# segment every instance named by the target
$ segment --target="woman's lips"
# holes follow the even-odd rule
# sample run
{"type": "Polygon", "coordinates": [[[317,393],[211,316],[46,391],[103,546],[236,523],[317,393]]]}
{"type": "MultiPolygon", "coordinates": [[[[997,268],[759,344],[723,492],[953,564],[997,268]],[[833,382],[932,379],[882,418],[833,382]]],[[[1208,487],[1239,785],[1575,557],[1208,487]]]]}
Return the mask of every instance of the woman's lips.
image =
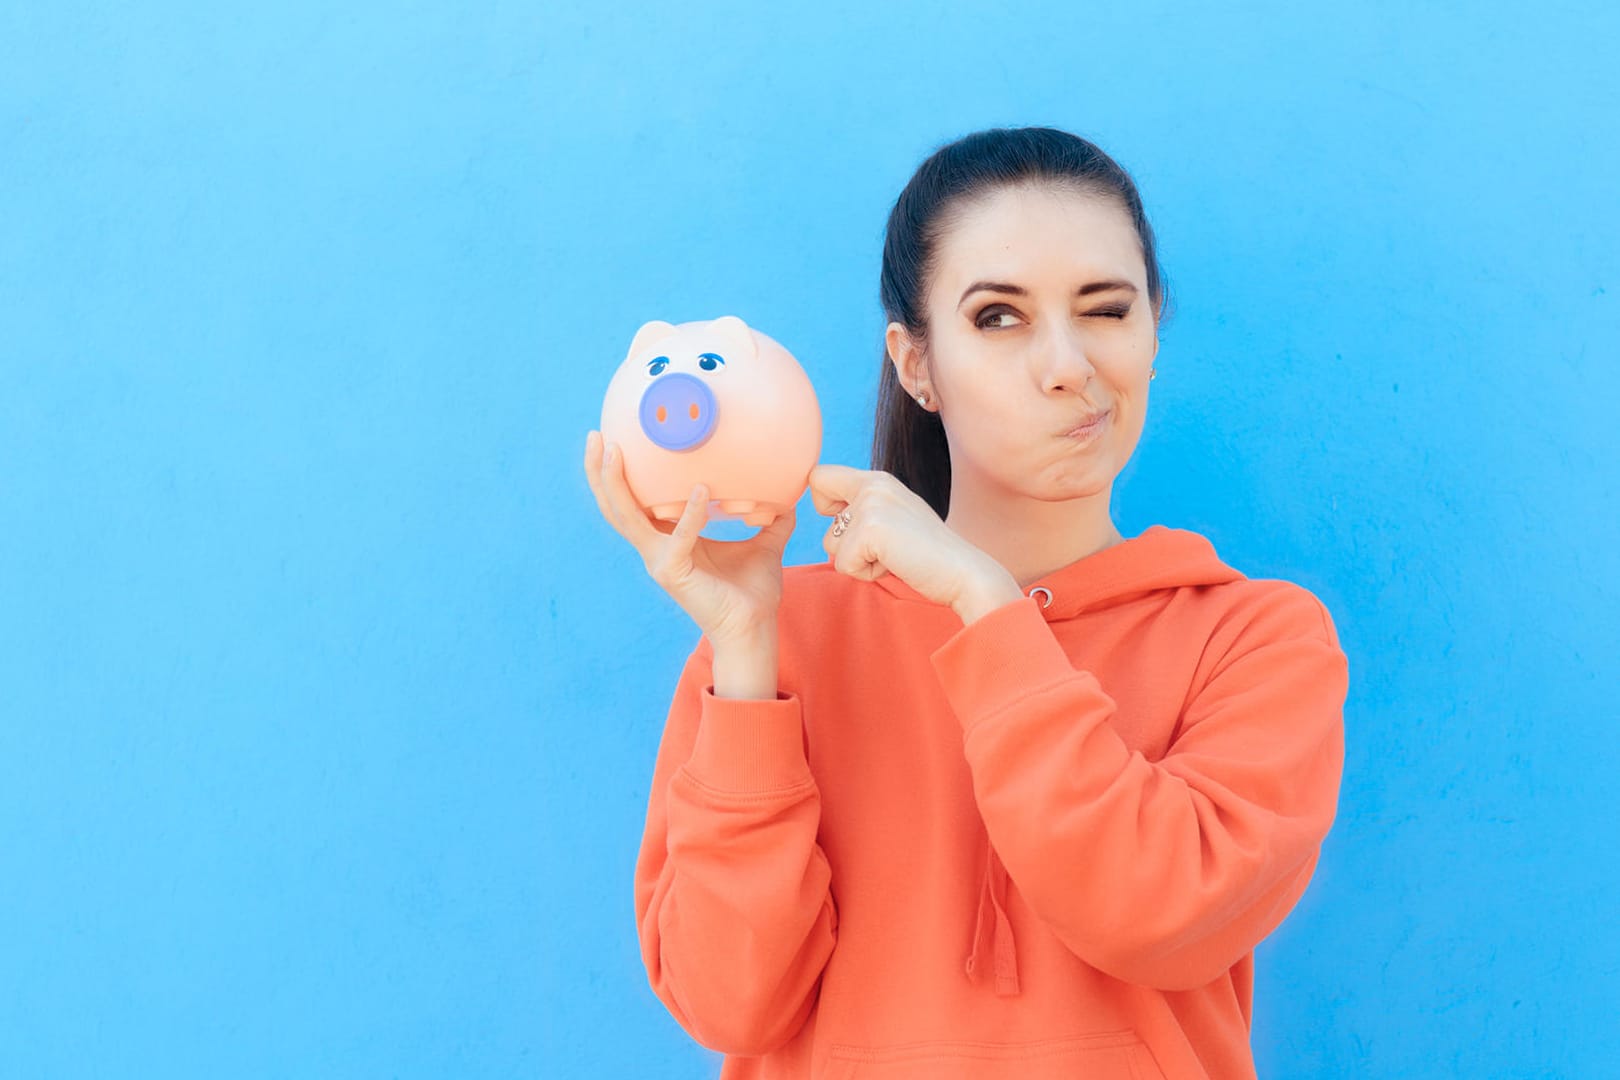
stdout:
{"type": "Polygon", "coordinates": [[[1088,440],[1097,434],[1105,425],[1111,416],[1111,409],[1087,425],[1073,429],[1065,434],[1065,436],[1083,442],[1088,440]]]}

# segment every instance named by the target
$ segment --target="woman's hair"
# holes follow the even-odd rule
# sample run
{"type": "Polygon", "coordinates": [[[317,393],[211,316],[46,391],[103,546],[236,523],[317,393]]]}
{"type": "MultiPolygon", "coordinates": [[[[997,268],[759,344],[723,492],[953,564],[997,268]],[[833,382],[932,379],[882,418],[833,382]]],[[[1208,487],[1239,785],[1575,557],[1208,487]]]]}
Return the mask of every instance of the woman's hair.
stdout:
{"type": "MultiPolygon", "coordinates": [[[[882,257],[880,295],[887,322],[902,323],[921,347],[928,345],[926,291],[936,266],[938,242],[969,200],[1003,186],[1035,182],[1116,200],[1129,215],[1140,239],[1149,294],[1158,322],[1166,315],[1166,291],[1152,233],[1133,180],[1121,166],[1088,139],[1050,127],[991,128],[967,135],[936,150],[919,167],[900,194],[888,218],[882,257]]],[[[938,414],[922,408],[902,387],[884,348],[882,356],[872,449],[872,468],[890,472],[926,501],[943,518],[948,511],[951,477],[948,443],[938,414]]]]}

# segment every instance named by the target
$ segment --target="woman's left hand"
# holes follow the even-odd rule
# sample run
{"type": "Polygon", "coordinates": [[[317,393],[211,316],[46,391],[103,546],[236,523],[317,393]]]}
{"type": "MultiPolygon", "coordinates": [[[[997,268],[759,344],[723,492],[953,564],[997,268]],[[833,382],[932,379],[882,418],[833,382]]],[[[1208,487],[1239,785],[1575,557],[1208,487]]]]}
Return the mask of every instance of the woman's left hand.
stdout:
{"type": "Polygon", "coordinates": [[[977,610],[1001,597],[1016,598],[1023,595],[1012,575],[993,558],[949,529],[929,504],[890,473],[819,463],[809,473],[809,485],[816,511],[835,518],[822,542],[837,571],[861,580],[873,580],[892,572],[923,596],[960,613],[970,604],[977,610]],[[838,514],[848,509],[850,524],[834,537],[838,514]]]}

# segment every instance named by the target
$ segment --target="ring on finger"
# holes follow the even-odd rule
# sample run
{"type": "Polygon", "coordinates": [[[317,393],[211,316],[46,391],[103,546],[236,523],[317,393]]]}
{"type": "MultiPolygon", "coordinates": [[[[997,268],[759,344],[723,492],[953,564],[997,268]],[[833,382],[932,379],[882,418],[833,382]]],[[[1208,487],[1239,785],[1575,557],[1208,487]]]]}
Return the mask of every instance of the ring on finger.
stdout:
{"type": "Polygon", "coordinates": [[[838,514],[837,519],[833,527],[831,535],[835,537],[841,536],[847,529],[851,522],[851,516],[850,512],[847,508],[838,514]]]}

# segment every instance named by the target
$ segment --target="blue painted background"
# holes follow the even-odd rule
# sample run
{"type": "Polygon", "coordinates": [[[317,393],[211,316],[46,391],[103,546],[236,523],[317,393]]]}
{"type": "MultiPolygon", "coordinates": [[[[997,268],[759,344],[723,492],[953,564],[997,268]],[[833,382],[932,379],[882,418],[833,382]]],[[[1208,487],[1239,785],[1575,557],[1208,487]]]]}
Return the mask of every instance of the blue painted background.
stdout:
{"type": "MultiPolygon", "coordinates": [[[[884,215],[914,166],[939,143],[984,125],[1052,123],[1094,138],[1134,172],[1157,230],[1174,298],[1145,436],[1116,489],[1116,523],[1129,536],[1156,522],[1202,531],[1244,573],[1298,580],[1329,604],[1352,662],[1342,809],[1311,891],[1259,953],[1254,1047],[1262,1076],[1597,1076],[1612,1062],[1620,995],[1615,824],[1619,342],[1615,7],[1591,0],[1526,13],[1518,6],[1098,4],[821,4],[790,14],[743,3],[339,5],[5,4],[0,13],[0,1068],[4,1076],[712,1076],[719,1058],[689,1040],[650,993],[635,944],[631,877],[664,710],[695,629],[597,514],[579,468],[607,381],[639,323],[738,314],[793,348],[819,388],[827,422],[823,459],[865,467],[882,329],[876,280],[884,215]]],[[[805,498],[788,562],[820,562],[823,520],[805,498]]]]}

